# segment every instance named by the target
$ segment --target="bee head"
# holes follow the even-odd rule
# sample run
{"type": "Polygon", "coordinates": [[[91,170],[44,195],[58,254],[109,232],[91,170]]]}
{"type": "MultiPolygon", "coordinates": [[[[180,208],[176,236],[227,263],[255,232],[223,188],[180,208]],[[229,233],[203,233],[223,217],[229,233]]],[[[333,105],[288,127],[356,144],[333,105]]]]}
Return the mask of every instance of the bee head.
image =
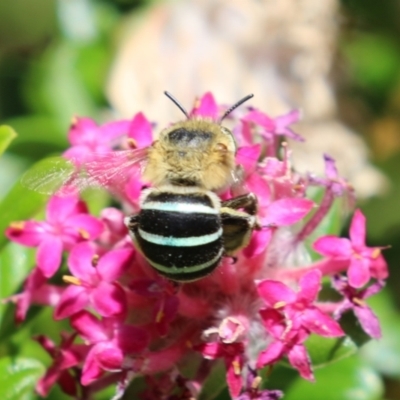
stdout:
{"type": "Polygon", "coordinates": [[[218,122],[203,118],[191,118],[181,105],[168,93],[165,94],[178,106],[187,117],[187,120],[179,122],[163,130],[159,136],[159,140],[154,143],[149,152],[148,162],[144,171],[144,178],[157,186],[167,184],[186,186],[197,186],[209,190],[219,190],[229,185],[232,179],[235,168],[235,155],[237,147],[234,137],[230,130],[220,124],[222,120],[237,107],[253,96],[250,95],[241,100],[225,112],[218,122]]]}

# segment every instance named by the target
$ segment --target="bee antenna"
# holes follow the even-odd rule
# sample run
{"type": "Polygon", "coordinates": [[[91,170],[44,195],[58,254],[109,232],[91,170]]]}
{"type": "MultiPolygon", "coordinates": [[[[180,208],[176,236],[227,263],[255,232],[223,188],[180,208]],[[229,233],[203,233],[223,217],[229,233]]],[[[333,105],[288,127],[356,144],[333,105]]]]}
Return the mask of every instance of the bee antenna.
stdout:
{"type": "Polygon", "coordinates": [[[255,94],[249,94],[237,102],[226,111],[222,116],[219,121],[221,123],[223,119],[224,119],[234,110],[245,102],[255,96],[253,95],[255,94]]]}
{"type": "Polygon", "coordinates": [[[189,120],[189,116],[187,112],[183,107],[168,91],[164,91],[164,94],[180,109],[189,120]]]}

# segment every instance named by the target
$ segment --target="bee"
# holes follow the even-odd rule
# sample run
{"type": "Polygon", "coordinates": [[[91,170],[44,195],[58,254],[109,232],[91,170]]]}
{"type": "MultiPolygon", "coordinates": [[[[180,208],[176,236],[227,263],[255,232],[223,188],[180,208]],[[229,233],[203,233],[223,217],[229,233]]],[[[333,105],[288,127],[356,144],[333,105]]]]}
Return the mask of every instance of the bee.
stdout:
{"type": "MultiPolygon", "coordinates": [[[[187,119],[176,123],[162,130],[157,140],[148,148],[139,150],[115,151],[113,156],[97,157],[83,166],[85,174],[69,172],[63,180],[79,188],[94,185],[106,186],[110,181],[127,174],[127,169],[143,162],[142,175],[144,180],[150,183],[150,187],[142,190],[139,202],[139,213],[125,217],[125,222],[135,246],[143,255],[150,265],[161,275],[175,282],[188,282],[200,279],[211,273],[220,264],[222,257],[233,255],[248,244],[253,230],[259,228],[257,221],[257,198],[252,192],[222,202],[217,194],[233,184],[237,171],[235,160],[237,146],[232,132],[220,124],[226,116],[254,95],[248,95],[229,108],[217,122],[210,119],[191,117],[172,95],[165,91],[166,96],[184,113],[187,119]]],[[[29,186],[48,186],[49,179],[36,176],[34,180],[30,179],[29,186]]],[[[60,172],[56,170],[50,180],[58,179],[60,172]]]]}

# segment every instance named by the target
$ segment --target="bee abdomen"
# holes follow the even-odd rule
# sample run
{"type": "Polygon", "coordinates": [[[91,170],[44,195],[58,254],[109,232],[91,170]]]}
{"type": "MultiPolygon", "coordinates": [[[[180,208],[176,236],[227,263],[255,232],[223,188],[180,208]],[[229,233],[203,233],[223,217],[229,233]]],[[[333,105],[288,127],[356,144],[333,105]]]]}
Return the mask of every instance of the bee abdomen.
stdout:
{"type": "Polygon", "coordinates": [[[159,273],[175,281],[191,281],[203,277],[214,270],[219,263],[223,254],[222,227],[219,212],[214,206],[208,195],[200,193],[178,194],[163,192],[157,192],[156,194],[152,193],[146,198],[142,205],[142,209],[138,217],[138,223],[134,231],[135,240],[148,261],[159,273]]]}

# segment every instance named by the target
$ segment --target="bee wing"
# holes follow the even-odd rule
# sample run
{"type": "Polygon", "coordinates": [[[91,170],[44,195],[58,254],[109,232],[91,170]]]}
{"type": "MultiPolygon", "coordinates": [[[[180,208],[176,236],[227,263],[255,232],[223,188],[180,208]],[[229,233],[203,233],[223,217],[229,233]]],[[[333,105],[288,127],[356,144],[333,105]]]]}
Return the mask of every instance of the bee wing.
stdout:
{"type": "Polygon", "coordinates": [[[68,195],[72,191],[81,191],[89,187],[101,187],[113,191],[120,191],[133,174],[140,174],[147,157],[147,148],[142,149],[118,151],[112,151],[105,153],[94,153],[88,156],[89,161],[82,164],[78,164],[72,160],[67,160],[61,157],[55,157],[47,159],[37,164],[23,175],[21,179],[22,184],[30,189],[43,194],[47,194],[68,195]]]}

